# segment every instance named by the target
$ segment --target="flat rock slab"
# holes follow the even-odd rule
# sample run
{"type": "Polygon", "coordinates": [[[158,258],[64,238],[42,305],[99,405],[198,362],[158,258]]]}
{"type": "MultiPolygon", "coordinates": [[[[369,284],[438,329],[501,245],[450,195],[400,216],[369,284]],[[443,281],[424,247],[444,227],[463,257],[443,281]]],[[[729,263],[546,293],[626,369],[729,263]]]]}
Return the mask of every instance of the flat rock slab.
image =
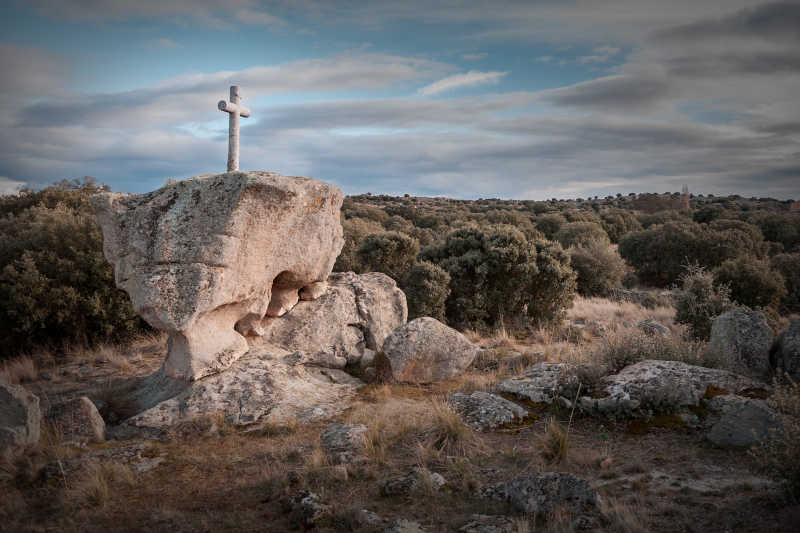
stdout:
{"type": "Polygon", "coordinates": [[[730,395],[715,396],[711,401],[707,402],[709,410],[716,410],[722,413],[721,417],[711,428],[707,435],[708,440],[719,446],[726,447],[748,447],[758,444],[760,440],[767,436],[772,432],[780,431],[782,426],[776,413],[760,400],[730,395]]]}
{"type": "Polygon", "coordinates": [[[521,512],[531,514],[544,514],[556,509],[565,509],[576,515],[586,511],[588,507],[597,505],[599,498],[596,492],[586,480],[568,473],[549,472],[530,476],[522,476],[509,481],[482,488],[479,494],[484,498],[505,501],[511,504],[521,512]]]}
{"type": "Polygon", "coordinates": [[[617,374],[605,377],[600,381],[606,396],[599,398],[581,397],[580,402],[581,409],[594,410],[611,415],[629,416],[650,411],[667,410],[687,406],[698,406],[710,387],[736,394],[752,389],[757,390],[769,390],[768,386],[761,381],[723,370],[697,366],[677,361],[645,360],[625,368],[617,374]]]}
{"type": "Polygon", "coordinates": [[[282,423],[292,420],[308,422],[328,419],[339,414],[350,405],[358,387],[364,384],[340,370],[286,363],[292,354],[275,347],[261,347],[253,349],[224,372],[191,383],[179,393],[128,419],[113,430],[116,438],[127,438],[145,435],[157,437],[170,427],[202,417],[221,414],[228,425],[245,426],[261,422],[282,423]]]}
{"type": "Polygon", "coordinates": [[[533,365],[523,373],[503,381],[497,385],[497,391],[508,393],[535,403],[552,403],[565,389],[577,387],[578,381],[576,377],[568,372],[567,364],[541,362],[533,365]]]}
{"type": "Polygon", "coordinates": [[[170,338],[165,373],[174,378],[194,380],[226,369],[249,349],[244,337],[256,330],[268,311],[275,316],[286,312],[298,299],[301,290],[309,286],[306,296],[320,292],[316,283],[326,280],[344,243],[340,221],[341,191],[332,185],[304,177],[289,177],[267,172],[231,172],[215,175],[202,175],[165,186],[151,193],[132,195],[105,192],[92,198],[104,236],[104,255],[115,267],[116,285],[128,293],[135,309],[152,327],[169,333],[170,338]]]}
{"type": "Polygon", "coordinates": [[[521,422],[529,415],[528,411],[520,406],[495,394],[479,391],[470,394],[458,393],[453,394],[449,400],[454,409],[466,424],[479,431],[485,431],[521,422]]]}
{"type": "Polygon", "coordinates": [[[390,363],[393,376],[396,380],[414,382],[434,382],[449,379],[459,375],[472,364],[480,349],[459,332],[430,317],[420,317],[394,330],[383,343],[383,351],[390,363]]]}

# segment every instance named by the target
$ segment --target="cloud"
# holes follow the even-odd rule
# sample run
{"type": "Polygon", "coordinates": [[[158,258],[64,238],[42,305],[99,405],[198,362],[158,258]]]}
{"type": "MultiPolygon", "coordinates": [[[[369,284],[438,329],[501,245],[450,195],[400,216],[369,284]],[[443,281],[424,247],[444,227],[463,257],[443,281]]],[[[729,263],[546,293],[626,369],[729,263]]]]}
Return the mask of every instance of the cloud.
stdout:
{"type": "Polygon", "coordinates": [[[18,181],[12,180],[4,176],[0,176],[0,195],[9,195],[18,193],[20,189],[26,186],[26,183],[18,181]]]}
{"type": "Polygon", "coordinates": [[[544,91],[540,92],[540,98],[549,103],[560,106],[593,109],[604,111],[639,111],[650,112],[670,96],[671,88],[669,80],[665,77],[654,74],[642,75],[622,74],[599,78],[566,87],[544,91]]]}
{"type": "Polygon", "coordinates": [[[549,63],[553,61],[554,57],[552,56],[546,55],[548,56],[540,56],[535,59],[536,62],[547,63],[549,63]]]}
{"type": "Polygon", "coordinates": [[[480,53],[470,53],[462,54],[462,59],[469,61],[473,61],[485,59],[488,57],[488,53],[482,52],[480,53]]]}
{"type": "Polygon", "coordinates": [[[593,55],[582,56],[577,59],[580,64],[599,63],[605,63],[609,61],[620,52],[620,48],[606,45],[593,48],[593,55]]]}
{"type": "Polygon", "coordinates": [[[419,94],[428,96],[451,90],[458,88],[487,84],[496,83],[509,72],[488,72],[470,71],[463,74],[457,74],[446,77],[419,89],[419,94]]]}
{"type": "Polygon", "coordinates": [[[155,48],[172,49],[179,49],[184,46],[170,39],[166,38],[158,38],[148,42],[148,45],[155,48]]]}

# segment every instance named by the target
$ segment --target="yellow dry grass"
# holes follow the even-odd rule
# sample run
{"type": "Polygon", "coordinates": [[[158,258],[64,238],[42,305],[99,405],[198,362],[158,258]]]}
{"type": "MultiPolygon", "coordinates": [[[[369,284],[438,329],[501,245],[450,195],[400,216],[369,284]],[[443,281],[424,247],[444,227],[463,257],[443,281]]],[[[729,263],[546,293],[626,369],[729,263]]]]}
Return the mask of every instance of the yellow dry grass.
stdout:
{"type": "Polygon", "coordinates": [[[0,366],[0,379],[10,384],[16,384],[34,381],[38,378],[38,371],[35,361],[29,356],[20,356],[3,362],[0,366]]]}

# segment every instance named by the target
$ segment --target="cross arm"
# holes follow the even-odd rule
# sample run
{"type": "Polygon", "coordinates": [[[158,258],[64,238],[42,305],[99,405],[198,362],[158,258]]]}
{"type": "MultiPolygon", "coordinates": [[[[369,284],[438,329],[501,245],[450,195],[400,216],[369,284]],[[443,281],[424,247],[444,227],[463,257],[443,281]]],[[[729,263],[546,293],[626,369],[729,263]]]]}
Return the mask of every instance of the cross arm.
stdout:
{"type": "Polygon", "coordinates": [[[241,116],[246,118],[250,116],[250,109],[240,104],[231,103],[221,99],[218,103],[218,109],[230,113],[237,113],[241,116]]]}

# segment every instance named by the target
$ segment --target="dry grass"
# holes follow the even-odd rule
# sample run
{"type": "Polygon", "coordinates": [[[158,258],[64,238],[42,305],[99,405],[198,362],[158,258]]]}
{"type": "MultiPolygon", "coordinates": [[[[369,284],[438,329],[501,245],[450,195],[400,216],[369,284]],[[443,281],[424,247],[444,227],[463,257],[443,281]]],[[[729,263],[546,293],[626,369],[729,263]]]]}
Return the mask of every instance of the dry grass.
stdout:
{"type": "Polygon", "coordinates": [[[38,379],[39,374],[35,361],[29,356],[22,356],[4,361],[0,367],[0,379],[10,384],[16,384],[34,381],[38,379]]]}
{"type": "Polygon", "coordinates": [[[550,418],[547,423],[545,431],[537,436],[537,441],[540,448],[540,454],[547,462],[556,464],[564,462],[568,459],[569,448],[568,433],[566,429],[553,418],[550,418]]]}
{"type": "Polygon", "coordinates": [[[89,469],[86,473],[71,490],[73,497],[84,500],[91,505],[101,507],[105,505],[112,497],[114,488],[118,484],[133,485],[135,481],[134,475],[128,467],[122,465],[109,463],[105,463],[89,469]]]}
{"type": "Polygon", "coordinates": [[[648,309],[638,304],[624,301],[615,301],[604,298],[579,296],[574,299],[573,305],[567,312],[567,318],[571,320],[584,320],[588,322],[596,322],[614,329],[621,326],[626,322],[635,324],[647,319],[651,319],[671,329],[679,327],[674,324],[675,309],[671,307],[659,307],[648,309]]]}

